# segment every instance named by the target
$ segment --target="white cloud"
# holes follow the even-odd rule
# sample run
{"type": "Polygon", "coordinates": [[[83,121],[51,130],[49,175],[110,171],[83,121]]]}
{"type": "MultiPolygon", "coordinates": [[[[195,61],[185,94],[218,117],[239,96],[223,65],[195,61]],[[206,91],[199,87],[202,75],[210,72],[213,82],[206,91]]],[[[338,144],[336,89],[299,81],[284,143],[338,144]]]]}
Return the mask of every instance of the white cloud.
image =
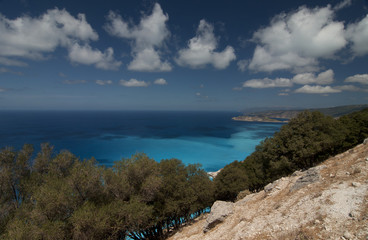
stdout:
{"type": "MultiPolygon", "coordinates": [[[[301,85],[311,84],[324,85],[331,84],[334,80],[334,74],[333,70],[329,69],[329,70],[319,73],[317,76],[313,73],[303,73],[295,75],[292,79],[286,78],[278,78],[272,79],[268,78],[258,79],[254,79],[248,80],[243,83],[242,87],[259,88],[263,88],[286,87],[291,87],[295,84],[303,84],[301,85]]],[[[235,88],[232,90],[240,90],[240,88],[235,88]]],[[[287,95],[285,94],[279,94],[282,95],[287,95]]],[[[286,90],[289,91],[291,90],[286,90]]]]}
{"type": "Polygon", "coordinates": [[[333,9],[336,11],[337,11],[350,6],[352,4],[352,0],[345,0],[341,2],[336,5],[333,9]]]}
{"type": "Polygon", "coordinates": [[[368,84],[368,74],[357,74],[353,76],[351,76],[345,79],[345,82],[354,82],[362,84],[368,84]]]}
{"type": "Polygon", "coordinates": [[[295,75],[292,80],[293,83],[305,85],[306,84],[315,84],[322,85],[331,84],[334,80],[334,74],[333,70],[329,69],[328,71],[322,72],[316,76],[314,73],[303,73],[295,75]]]}
{"type": "Polygon", "coordinates": [[[249,61],[247,60],[240,60],[237,62],[238,68],[241,72],[244,72],[246,69],[249,63],[249,61]]]}
{"type": "Polygon", "coordinates": [[[103,86],[104,85],[111,85],[113,82],[110,80],[96,80],[96,82],[95,80],[96,84],[103,86]]]}
{"type": "Polygon", "coordinates": [[[352,51],[353,51],[355,55],[360,56],[367,54],[368,54],[368,13],[365,18],[363,18],[360,22],[353,24],[349,25],[347,28],[346,35],[348,39],[352,42],[352,51]]]}
{"type": "Polygon", "coordinates": [[[228,46],[221,52],[215,52],[218,44],[216,38],[214,34],[214,27],[202,19],[199,24],[197,31],[196,36],[189,40],[187,48],[181,49],[178,53],[178,57],[175,61],[181,66],[188,66],[192,68],[198,68],[206,66],[208,64],[212,64],[215,68],[220,69],[227,68],[231,61],[235,60],[236,58],[233,47],[228,46]]]}
{"type": "Polygon", "coordinates": [[[103,53],[99,50],[97,49],[93,49],[87,44],[83,46],[80,46],[77,42],[70,47],[69,52],[69,58],[72,62],[77,63],[88,65],[95,65],[96,68],[98,68],[106,70],[117,70],[122,63],[123,62],[117,61],[115,60],[113,56],[113,49],[111,48],[106,49],[103,53]]]}
{"type": "Polygon", "coordinates": [[[156,79],[154,82],[154,84],[159,85],[167,85],[168,84],[166,80],[162,78],[158,78],[160,79],[156,79]]]}
{"type": "Polygon", "coordinates": [[[306,7],[300,7],[297,11],[286,14],[282,14],[278,15],[273,19],[268,27],[262,28],[255,32],[252,39],[258,44],[254,52],[253,58],[249,64],[249,69],[257,71],[265,71],[269,72],[277,70],[289,70],[295,72],[318,71],[318,58],[328,58],[333,57],[335,53],[345,47],[347,43],[344,34],[344,26],[342,22],[333,21],[334,13],[329,5],[326,7],[310,9],[306,7]]]}
{"type": "MultiPolygon", "coordinates": [[[[24,67],[28,65],[27,63],[21,61],[8,58],[4,57],[1,57],[0,55],[0,64],[2,65],[9,66],[13,66],[24,67]]],[[[0,54],[1,56],[1,52],[0,54]]]]}
{"type": "Polygon", "coordinates": [[[144,81],[140,81],[136,79],[131,79],[127,81],[125,80],[120,80],[120,85],[127,87],[147,87],[149,84],[144,81]]]}
{"type": "Polygon", "coordinates": [[[313,86],[309,85],[306,85],[300,88],[295,90],[296,93],[300,93],[315,94],[322,94],[333,93],[337,93],[341,92],[341,90],[332,88],[331,86],[323,86],[317,85],[313,86]]]}
{"type": "Polygon", "coordinates": [[[78,14],[76,18],[64,9],[60,10],[56,8],[49,10],[41,16],[33,18],[29,16],[24,16],[11,20],[0,14],[0,64],[11,66],[24,66],[27,64],[17,59],[20,58],[26,58],[36,60],[40,60],[45,59],[45,54],[53,52],[58,47],[66,47],[69,51],[69,56],[71,61],[86,64],[94,64],[97,68],[108,69],[116,69],[121,63],[114,60],[112,55],[113,51],[112,48],[108,48],[104,53],[92,48],[88,45],[89,41],[94,41],[98,40],[98,35],[87,21],[84,14],[78,14]],[[86,60],[86,55],[94,60],[86,60]],[[83,47],[79,46],[81,42],[85,43],[83,47]],[[96,60],[98,54],[100,59],[96,60]],[[81,52],[81,56],[77,55],[81,52]]]}
{"type": "Polygon", "coordinates": [[[84,84],[88,82],[85,80],[64,80],[63,83],[66,84],[71,85],[80,84],[84,84]]]}
{"type": "Polygon", "coordinates": [[[57,46],[67,46],[72,40],[80,40],[85,41],[98,39],[98,35],[87,22],[84,14],[79,14],[77,19],[69,14],[66,10],[61,10],[57,9],[49,10],[44,14],[37,18],[32,18],[28,16],[19,17],[13,20],[8,19],[4,16],[0,14],[0,32],[2,33],[0,36],[0,52],[1,56],[13,56],[37,59],[42,58],[42,53],[54,51],[57,46]]]}
{"type": "Polygon", "coordinates": [[[128,67],[130,70],[143,71],[171,71],[171,65],[166,61],[162,62],[159,49],[158,48],[162,47],[163,43],[170,35],[170,33],[166,25],[168,19],[168,15],[164,14],[159,4],[157,2],[154,7],[151,15],[143,16],[138,25],[129,26],[128,22],[124,21],[121,16],[114,13],[115,12],[110,12],[107,18],[109,22],[105,27],[106,31],[112,35],[122,38],[133,40],[132,51],[133,60],[128,67]]]}
{"type": "Polygon", "coordinates": [[[362,92],[368,92],[368,89],[364,88],[360,88],[353,85],[343,85],[341,86],[337,86],[333,88],[338,89],[344,91],[362,92]]]}
{"type": "Polygon", "coordinates": [[[266,78],[262,79],[254,79],[246,81],[243,83],[243,87],[256,88],[264,88],[283,87],[291,87],[293,84],[291,80],[287,78],[279,78],[273,79],[266,78]]]}
{"type": "Polygon", "coordinates": [[[171,71],[172,69],[171,65],[166,61],[161,61],[160,57],[157,51],[152,48],[146,48],[141,51],[137,51],[139,52],[133,54],[134,58],[132,62],[128,65],[128,69],[130,70],[141,71],[171,71]]]}

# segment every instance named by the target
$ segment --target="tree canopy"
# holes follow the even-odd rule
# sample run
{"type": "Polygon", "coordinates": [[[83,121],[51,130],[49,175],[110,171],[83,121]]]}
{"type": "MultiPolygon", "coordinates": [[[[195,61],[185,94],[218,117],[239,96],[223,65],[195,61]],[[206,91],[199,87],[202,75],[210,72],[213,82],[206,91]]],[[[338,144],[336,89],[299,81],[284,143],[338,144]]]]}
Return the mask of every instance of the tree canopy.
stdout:
{"type": "Polygon", "coordinates": [[[312,167],[328,158],[328,157],[346,150],[362,142],[368,135],[368,108],[336,119],[316,111],[315,112],[305,111],[300,113],[287,124],[281,127],[280,131],[275,133],[273,137],[267,138],[257,145],[255,151],[242,162],[234,162],[224,167],[215,180],[216,197],[223,200],[235,200],[238,193],[242,190],[256,191],[261,189],[267,184],[281,177],[286,176],[297,170],[303,170],[312,167]]]}
{"type": "Polygon", "coordinates": [[[213,183],[199,165],[191,165],[185,166],[179,159],[170,159],[157,162],[144,154],[137,154],[129,158],[116,162],[112,168],[107,168],[97,165],[94,159],[81,161],[68,151],[54,152],[53,147],[48,144],[42,144],[40,152],[33,157],[33,149],[32,145],[25,145],[19,152],[7,147],[0,151],[0,230],[0,239],[125,239],[127,235],[132,239],[162,239],[171,231],[201,213],[213,203],[213,183]]]}

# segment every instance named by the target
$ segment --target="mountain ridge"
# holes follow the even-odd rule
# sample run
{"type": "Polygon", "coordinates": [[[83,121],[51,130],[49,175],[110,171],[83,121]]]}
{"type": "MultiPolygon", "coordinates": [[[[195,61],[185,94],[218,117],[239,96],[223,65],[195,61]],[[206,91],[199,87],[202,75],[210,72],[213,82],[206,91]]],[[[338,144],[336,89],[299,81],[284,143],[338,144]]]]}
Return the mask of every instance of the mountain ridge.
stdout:
{"type": "Polygon", "coordinates": [[[236,121],[240,121],[263,122],[281,122],[279,123],[287,122],[291,119],[297,116],[300,112],[308,110],[309,111],[318,111],[326,115],[336,118],[340,117],[347,114],[367,108],[368,108],[368,104],[361,104],[359,105],[351,105],[339,106],[327,108],[315,108],[305,109],[283,110],[271,110],[247,113],[240,116],[233,117],[232,119],[236,121]]]}

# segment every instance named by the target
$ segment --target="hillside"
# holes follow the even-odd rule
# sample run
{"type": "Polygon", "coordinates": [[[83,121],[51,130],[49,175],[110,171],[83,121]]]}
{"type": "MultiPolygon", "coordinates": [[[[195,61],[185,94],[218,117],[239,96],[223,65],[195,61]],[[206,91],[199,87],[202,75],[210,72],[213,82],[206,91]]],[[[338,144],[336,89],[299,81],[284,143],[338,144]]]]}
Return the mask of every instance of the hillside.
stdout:
{"type": "Polygon", "coordinates": [[[267,239],[368,239],[368,143],[366,139],[365,144],[361,144],[343,153],[330,158],[318,166],[303,172],[297,171],[288,177],[282,178],[266,186],[264,190],[246,196],[235,203],[216,202],[217,208],[213,207],[213,211],[189,226],[183,228],[169,239],[174,240],[191,240],[230,239],[239,240],[254,239],[258,240],[267,239]],[[208,231],[204,233],[204,227],[208,226],[208,231]],[[215,217],[220,214],[220,218],[215,217]]]}
{"type": "Polygon", "coordinates": [[[245,114],[241,116],[234,117],[233,120],[240,121],[247,121],[268,122],[284,122],[296,116],[301,112],[305,110],[314,111],[318,111],[326,115],[331,116],[335,118],[352,113],[352,112],[359,111],[363,109],[368,108],[368,104],[364,104],[362,105],[353,105],[341,106],[329,108],[319,108],[309,109],[287,110],[274,110],[255,112],[245,114]]]}

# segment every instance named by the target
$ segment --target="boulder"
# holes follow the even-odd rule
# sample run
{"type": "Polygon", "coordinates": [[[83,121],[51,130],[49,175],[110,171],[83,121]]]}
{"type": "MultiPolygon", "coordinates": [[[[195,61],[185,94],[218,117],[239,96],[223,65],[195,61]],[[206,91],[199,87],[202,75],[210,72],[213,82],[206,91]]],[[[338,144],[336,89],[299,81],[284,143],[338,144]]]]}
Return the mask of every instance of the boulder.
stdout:
{"type": "Polygon", "coordinates": [[[294,191],[298,190],[303,187],[312,183],[319,181],[320,175],[320,168],[318,167],[313,167],[315,168],[311,168],[304,172],[303,172],[304,174],[299,178],[297,180],[290,190],[291,192],[294,191]]]}
{"type": "Polygon", "coordinates": [[[363,142],[364,145],[368,145],[368,138],[366,138],[363,142]]]}
{"type": "Polygon", "coordinates": [[[234,203],[230,202],[220,201],[216,201],[211,208],[211,211],[206,220],[206,223],[203,229],[204,233],[208,232],[209,230],[213,228],[218,224],[224,221],[227,216],[233,213],[234,209],[234,203]]]}

